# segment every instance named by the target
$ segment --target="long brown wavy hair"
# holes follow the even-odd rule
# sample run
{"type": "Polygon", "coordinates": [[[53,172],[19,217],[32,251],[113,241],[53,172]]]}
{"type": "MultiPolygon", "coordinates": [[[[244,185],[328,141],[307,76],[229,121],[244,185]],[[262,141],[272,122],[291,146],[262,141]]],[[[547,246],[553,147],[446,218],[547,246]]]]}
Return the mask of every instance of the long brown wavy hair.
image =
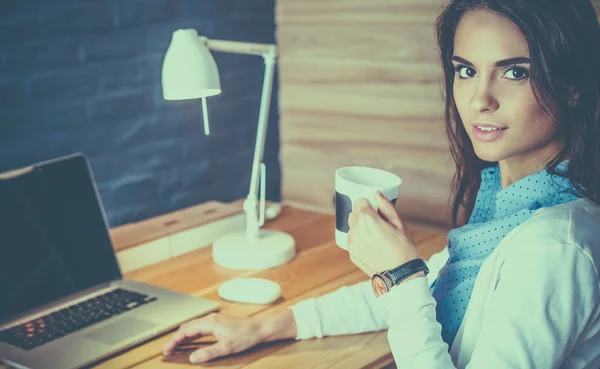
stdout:
{"type": "Polygon", "coordinates": [[[564,175],[583,196],[599,205],[600,176],[600,28],[593,5],[587,0],[452,0],[438,18],[436,24],[437,40],[444,72],[443,85],[445,101],[445,114],[446,130],[456,168],[452,184],[452,223],[454,227],[466,224],[470,217],[481,182],[481,170],[497,163],[478,159],[457,109],[453,93],[455,69],[451,61],[454,51],[454,37],[457,26],[464,14],[474,10],[485,10],[501,15],[513,22],[523,33],[529,45],[531,64],[531,84],[536,98],[545,113],[558,124],[558,132],[561,143],[561,151],[545,165],[549,173],[561,175],[554,170],[561,160],[569,159],[568,169],[564,175]]]}

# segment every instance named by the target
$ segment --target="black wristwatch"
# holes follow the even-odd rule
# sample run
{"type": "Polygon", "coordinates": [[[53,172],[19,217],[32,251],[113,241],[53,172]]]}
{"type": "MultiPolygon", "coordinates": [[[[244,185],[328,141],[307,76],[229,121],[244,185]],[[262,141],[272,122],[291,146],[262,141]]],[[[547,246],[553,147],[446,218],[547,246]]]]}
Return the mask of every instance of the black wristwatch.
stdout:
{"type": "Polygon", "coordinates": [[[376,296],[378,297],[388,292],[392,287],[397,285],[407,278],[419,272],[424,271],[426,277],[429,272],[429,270],[425,262],[421,259],[415,259],[392,269],[386,270],[382,272],[374,274],[371,279],[372,288],[376,296]]]}

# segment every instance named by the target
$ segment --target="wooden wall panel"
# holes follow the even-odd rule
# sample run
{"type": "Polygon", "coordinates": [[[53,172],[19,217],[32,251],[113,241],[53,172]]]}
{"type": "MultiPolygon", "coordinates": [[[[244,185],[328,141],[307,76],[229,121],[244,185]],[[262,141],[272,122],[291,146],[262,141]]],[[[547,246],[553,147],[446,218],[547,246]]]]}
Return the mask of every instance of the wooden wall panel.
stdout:
{"type": "MultiPolygon", "coordinates": [[[[445,228],[450,226],[449,198],[451,181],[454,170],[443,125],[443,105],[440,81],[441,70],[434,33],[435,21],[447,0],[278,0],[276,10],[277,36],[279,50],[281,159],[283,201],[299,206],[333,212],[334,173],[337,168],[348,165],[374,166],[394,172],[404,180],[397,206],[399,213],[407,220],[425,222],[445,228]]],[[[598,9],[600,0],[593,0],[598,9]]]]}
{"type": "Polygon", "coordinates": [[[409,220],[424,220],[439,225],[447,225],[449,221],[446,206],[453,169],[442,124],[443,107],[433,24],[443,5],[441,1],[423,0],[398,1],[382,0],[308,0],[302,1],[278,0],[276,17],[279,50],[282,187],[284,200],[295,205],[333,212],[334,171],[344,165],[362,165],[378,167],[399,174],[404,181],[398,203],[398,211],[409,220]]]}

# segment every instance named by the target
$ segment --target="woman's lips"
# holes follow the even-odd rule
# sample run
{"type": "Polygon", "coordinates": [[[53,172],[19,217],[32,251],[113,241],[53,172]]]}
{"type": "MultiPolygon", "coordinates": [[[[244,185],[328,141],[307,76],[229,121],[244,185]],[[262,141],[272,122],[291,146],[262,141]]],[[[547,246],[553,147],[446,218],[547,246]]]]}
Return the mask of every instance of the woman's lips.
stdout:
{"type": "MultiPolygon", "coordinates": [[[[503,136],[504,132],[507,128],[500,128],[493,130],[482,130],[477,126],[473,126],[472,131],[474,137],[481,141],[488,142],[496,140],[503,136]]],[[[482,125],[482,127],[494,127],[489,125],[482,125]]]]}

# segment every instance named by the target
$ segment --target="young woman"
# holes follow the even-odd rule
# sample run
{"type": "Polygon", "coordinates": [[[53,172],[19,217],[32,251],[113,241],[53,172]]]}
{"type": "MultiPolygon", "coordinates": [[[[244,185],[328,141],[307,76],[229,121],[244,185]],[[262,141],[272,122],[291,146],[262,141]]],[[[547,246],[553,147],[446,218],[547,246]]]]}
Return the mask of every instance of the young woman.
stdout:
{"type": "Polygon", "coordinates": [[[179,343],[210,333],[219,341],[190,355],[191,362],[200,362],[247,349],[260,342],[288,338],[304,339],[387,329],[390,346],[398,368],[600,368],[600,239],[597,234],[600,229],[600,72],[600,29],[595,11],[589,0],[453,0],[438,19],[437,32],[445,80],[447,130],[457,168],[453,200],[453,229],[448,235],[449,259],[431,286],[423,271],[409,267],[419,260],[414,246],[392,204],[379,196],[379,213],[374,212],[366,200],[359,200],[349,218],[348,251],[353,262],[369,276],[385,271],[411,271],[401,278],[373,289],[370,281],[343,288],[322,297],[301,302],[285,312],[261,318],[236,319],[214,314],[183,325],[163,349],[168,356],[179,343]]]}

